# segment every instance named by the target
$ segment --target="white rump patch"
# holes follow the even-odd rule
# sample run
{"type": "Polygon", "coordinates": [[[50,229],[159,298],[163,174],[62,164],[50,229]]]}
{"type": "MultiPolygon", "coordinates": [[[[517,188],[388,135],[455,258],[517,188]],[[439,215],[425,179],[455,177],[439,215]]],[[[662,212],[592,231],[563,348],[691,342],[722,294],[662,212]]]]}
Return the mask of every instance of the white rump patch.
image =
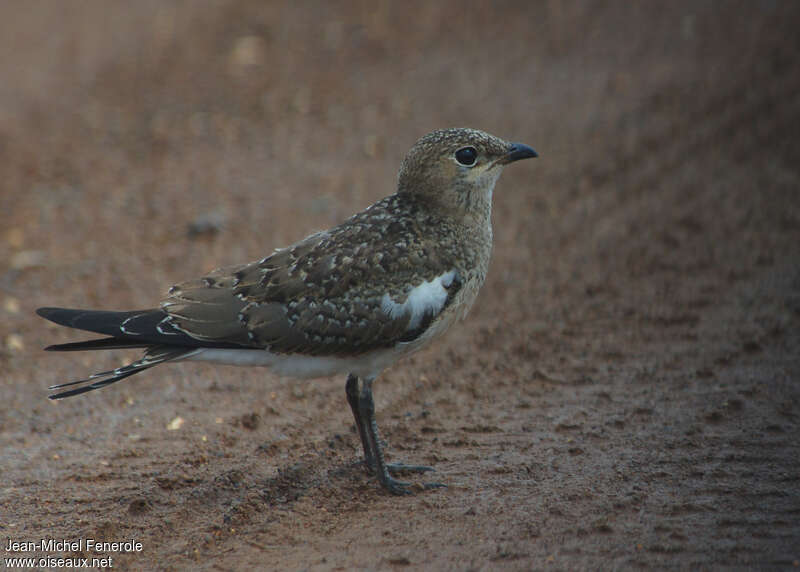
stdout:
{"type": "Polygon", "coordinates": [[[406,314],[411,314],[407,330],[413,330],[420,326],[426,314],[437,315],[444,307],[448,294],[447,288],[452,284],[456,271],[451,270],[429,281],[423,282],[410,291],[405,301],[401,304],[394,302],[388,294],[384,294],[381,301],[381,309],[394,320],[406,314]]]}

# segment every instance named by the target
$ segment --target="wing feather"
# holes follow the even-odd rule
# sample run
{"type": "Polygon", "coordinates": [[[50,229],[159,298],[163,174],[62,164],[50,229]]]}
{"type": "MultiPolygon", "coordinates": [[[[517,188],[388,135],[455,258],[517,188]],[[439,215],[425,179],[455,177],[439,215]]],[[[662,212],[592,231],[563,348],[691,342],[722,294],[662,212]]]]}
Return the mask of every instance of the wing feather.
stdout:
{"type": "MultiPolygon", "coordinates": [[[[459,266],[456,262],[463,253],[424,242],[422,237],[428,235],[415,226],[415,217],[396,217],[387,212],[399,207],[387,199],[329,231],[314,234],[257,262],[215,271],[200,279],[175,285],[161,305],[175,327],[192,337],[208,341],[219,340],[265,348],[278,353],[299,352],[312,355],[352,355],[411,341],[422,335],[458,292],[461,284],[459,266]]],[[[445,224],[430,220],[427,224],[445,224]]]]}

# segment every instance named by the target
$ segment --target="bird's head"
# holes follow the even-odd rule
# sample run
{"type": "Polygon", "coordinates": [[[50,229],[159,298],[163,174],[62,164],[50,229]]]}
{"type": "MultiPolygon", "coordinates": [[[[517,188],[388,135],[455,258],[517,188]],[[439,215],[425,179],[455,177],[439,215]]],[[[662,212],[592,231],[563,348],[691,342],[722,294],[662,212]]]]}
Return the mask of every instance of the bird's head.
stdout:
{"type": "Polygon", "coordinates": [[[527,158],[537,157],[537,153],[527,145],[508,142],[484,132],[468,128],[451,128],[433,131],[419,139],[406,155],[399,172],[398,193],[410,193],[417,197],[457,212],[470,212],[490,210],[492,190],[504,166],[514,161],[527,158]]]}

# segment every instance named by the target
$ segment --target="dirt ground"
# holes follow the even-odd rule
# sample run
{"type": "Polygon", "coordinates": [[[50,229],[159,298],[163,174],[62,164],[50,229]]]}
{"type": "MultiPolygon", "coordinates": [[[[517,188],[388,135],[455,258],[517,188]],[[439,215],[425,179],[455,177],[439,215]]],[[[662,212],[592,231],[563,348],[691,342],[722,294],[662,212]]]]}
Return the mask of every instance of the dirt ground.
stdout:
{"type": "Polygon", "coordinates": [[[82,549],[50,553],[51,558],[112,557],[114,569],[423,570],[795,569],[800,563],[800,4],[795,2],[511,3],[257,3],[227,1],[97,2],[5,2],[0,9],[0,532],[4,558],[44,554],[6,550],[7,542],[34,543],[44,538],[83,540],[82,549]],[[47,386],[121,364],[136,352],[45,354],[41,347],[82,338],[33,315],[43,305],[124,309],[152,307],[170,285],[222,265],[252,260],[347,217],[393,191],[399,161],[417,138],[436,127],[473,126],[535,147],[541,158],[507,168],[494,194],[495,251],[487,282],[468,319],[439,344],[392,367],[375,386],[378,417],[391,459],[432,464],[447,488],[400,498],[387,495],[355,463],[361,453],[340,378],[297,383],[262,370],[192,364],[160,367],[107,389],[58,403],[47,400],[47,386]],[[141,542],[140,552],[91,551],[86,540],[141,542]]]}

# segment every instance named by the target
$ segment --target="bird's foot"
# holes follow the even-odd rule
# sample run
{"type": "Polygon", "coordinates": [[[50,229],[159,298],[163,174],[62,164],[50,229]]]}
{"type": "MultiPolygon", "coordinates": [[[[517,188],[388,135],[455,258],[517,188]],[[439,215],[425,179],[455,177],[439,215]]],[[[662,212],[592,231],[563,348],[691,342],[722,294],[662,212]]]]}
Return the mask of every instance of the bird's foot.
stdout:
{"type": "MultiPolygon", "coordinates": [[[[409,465],[402,463],[386,463],[386,470],[392,475],[398,475],[406,473],[413,473],[418,474],[436,471],[433,467],[422,465],[409,465]]],[[[355,463],[363,465],[368,474],[375,475],[376,471],[375,463],[373,459],[363,459],[355,463]]]]}
{"type": "Polygon", "coordinates": [[[406,495],[413,494],[416,488],[418,490],[429,490],[439,488],[445,488],[447,485],[440,483],[410,483],[397,480],[387,474],[383,478],[379,478],[382,486],[390,493],[396,495],[406,495]]]}
{"type": "Polygon", "coordinates": [[[386,467],[390,474],[395,475],[406,473],[422,473],[435,471],[433,467],[421,465],[409,465],[401,463],[387,463],[386,467]]]}
{"type": "Polygon", "coordinates": [[[436,482],[430,483],[411,483],[398,480],[392,477],[404,474],[420,474],[435,471],[433,467],[422,465],[409,465],[401,463],[385,463],[386,473],[382,478],[380,475],[380,471],[376,469],[374,462],[370,463],[365,460],[359,461],[365,468],[369,475],[378,475],[378,479],[383,488],[389,492],[396,495],[403,495],[412,494],[416,491],[423,490],[429,490],[439,488],[447,488],[445,484],[436,482]]]}

